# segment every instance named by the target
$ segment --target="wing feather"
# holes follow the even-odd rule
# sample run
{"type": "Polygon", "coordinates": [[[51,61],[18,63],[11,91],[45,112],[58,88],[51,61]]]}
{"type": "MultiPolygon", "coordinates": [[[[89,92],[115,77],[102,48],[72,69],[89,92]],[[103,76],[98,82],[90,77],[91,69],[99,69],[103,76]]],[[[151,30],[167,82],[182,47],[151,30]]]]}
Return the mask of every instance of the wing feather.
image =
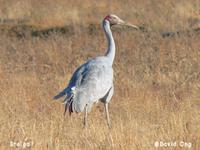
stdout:
{"type": "Polygon", "coordinates": [[[108,66],[105,62],[105,60],[100,59],[96,58],[89,61],[79,67],[74,73],[70,81],[69,82],[68,87],[55,97],[55,98],[59,98],[67,93],[67,97],[65,103],[69,105],[67,106],[65,110],[68,108],[70,112],[76,111],[77,112],[82,112],[84,109],[86,104],[90,105],[102,98],[106,95],[110,88],[113,84],[113,71],[112,66],[108,66]],[[72,97],[72,99],[69,99],[68,97],[72,97]],[[66,103],[68,101],[71,103],[66,103]]]}
{"type": "Polygon", "coordinates": [[[95,61],[93,62],[91,62],[84,66],[84,69],[80,72],[78,74],[76,82],[76,87],[75,102],[73,103],[74,107],[77,112],[83,111],[84,108],[86,104],[91,104],[97,101],[103,97],[104,97],[107,92],[108,92],[110,88],[113,84],[113,72],[112,67],[104,65],[103,63],[99,63],[95,61]]]}

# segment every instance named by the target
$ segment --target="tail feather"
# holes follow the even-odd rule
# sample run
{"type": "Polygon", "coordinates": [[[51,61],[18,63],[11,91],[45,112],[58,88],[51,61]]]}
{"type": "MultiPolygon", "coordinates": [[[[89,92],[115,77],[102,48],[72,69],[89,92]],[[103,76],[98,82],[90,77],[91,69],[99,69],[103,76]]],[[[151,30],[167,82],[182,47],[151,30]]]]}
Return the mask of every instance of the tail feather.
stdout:
{"type": "Polygon", "coordinates": [[[68,88],[65,88],[65,89],[55,96],[54,95],[53,99],[56,100],[62,97],[67,94],[68,88]]]}
{"type": "Polygon", "coordinates": [[[67,103],[65,106],[64,115],[64,117],[68,108],[67,107],[67,103]]]}
{"type": "Polygon", "coordinates": [[[75,91],[75,87],[68,87],[66,88],[57,95],[53,97],[55,98],[52,98],[56,100],[64,96],[65,94],[66,96],[64,99],[63,104],[65,104],[64,116],[66,113],[68,109],[70,116],[74,111],[73,103],[75,96],[74,97],[75,91]]]}
{"type": "Polygon", "coordinates": [[[66,97],[65,101],[65,105],[64,116],[66,114],[67,108],[69,110],[69,114],[70,116],[73,111],[73,96],[71,96],[71,98],[70,96],[68,100],[66,97]],[[67,102],[66,103],[66,101],[67,101],[67,102]]]}

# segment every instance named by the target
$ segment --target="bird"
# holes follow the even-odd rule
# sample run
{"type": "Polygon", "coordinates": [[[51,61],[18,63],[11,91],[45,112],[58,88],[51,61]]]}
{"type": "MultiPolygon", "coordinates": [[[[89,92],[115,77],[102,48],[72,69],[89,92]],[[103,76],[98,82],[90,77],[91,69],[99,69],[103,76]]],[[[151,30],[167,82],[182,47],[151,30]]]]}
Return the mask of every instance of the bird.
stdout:
{"type": "Polygon", "coordinates": [[[105,54],[94,58],[90,59],[76,69],[71,78],[69,82],[67,87],[55,96],[54,97],[55,101],[56,100],[64,96],[65,96],[63,103],[65,105],[64,116],[68,109],[70,115],[74,112],[79,113],[84,112],[83,125],[87,128],[87,118],[88,114],[91,110],[94,103],[101,101],[104,105],[106,116],[107,124],[110,129],[111,125],[109,114],[108,105],[112,97],[114,92],[113,73],[113,64],[115,56],[116,47],[115,46],[115,42],[112,34],[111,27],[117,25],[123,25],[131,27],[138,30],[139,28],[138,26],[127,23],[114,14],[109,14],[103,19],[102,24],[105,34],[107,39],[108,47],[105,54]]]}

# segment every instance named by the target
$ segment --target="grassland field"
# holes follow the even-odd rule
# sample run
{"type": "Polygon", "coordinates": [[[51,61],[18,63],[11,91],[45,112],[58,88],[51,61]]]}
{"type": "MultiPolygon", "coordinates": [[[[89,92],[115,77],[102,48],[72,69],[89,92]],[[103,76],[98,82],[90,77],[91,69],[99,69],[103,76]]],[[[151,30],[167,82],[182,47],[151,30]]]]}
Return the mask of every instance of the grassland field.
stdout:
{"type": "Polygon", "coordinates": [[[158,150],[162,149],[173,150],[200,150],[200,0],[194,0],[119,0],[103,0],[99,1],[81,0],[0,0],[0,129],[0,150],[10,149],[61,150],[71,149],[78,150],[158,150]],[[115,14],[124,20],[139,26],[140,31],[118,26],[112,28],[114,38],[116,42],[116,55],[114,64],[115,92],[109,106],[112,125],[111,129],[107,128],[103,105],[99,103],[95,105],[88,117],[89,125],[85,130],[82,123],[83,114],[75,114],[63,116],[64,109],[61,102],[53,101],[52,97],[65,87],[76,68],[90,58],[105,54],[107,43],[101,25],[102,18],[111,13],[115,14]],[[176,146],[161,147],[155,148],[155,141],[172,142],[177,142],[176,146]],[[23,144],[30,144],[30,147],[23,148],[23,144]],[[12,143],[20,143],[18,147],[12,143]],[[180,145],[182,141],[186,145],[180,145]]]}

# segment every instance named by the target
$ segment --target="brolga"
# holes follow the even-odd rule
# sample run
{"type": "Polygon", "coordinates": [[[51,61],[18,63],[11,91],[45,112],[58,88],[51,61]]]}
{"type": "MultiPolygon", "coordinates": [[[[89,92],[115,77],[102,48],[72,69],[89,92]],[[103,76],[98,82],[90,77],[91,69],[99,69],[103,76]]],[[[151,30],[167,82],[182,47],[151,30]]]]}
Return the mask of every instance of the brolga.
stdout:
{"type": "Polygon", "coordinates": [[[71,78],[67,87],[57,95],[53,99],[58,99],[63,96],[65,96],[63,103],[65,104],[65,108],[64,115],[68,109],[70,116],[72,112],[84,112],[84,117],[83,121],[84,127],[87,127],[87,116],[88,112],[90,112],[92,107],[94,103],[100,101],[104,104],[107,122],[108,126],[111,127],[111,124],[109,114],[108,105],[113,95],[114,90],[113,79],[113,63],[115,56],[115,49],[116,51],[114,39],[112,35],[111,26],[118,25],[123,25],[132,27],[138,30],[138,27],[134,25],[125,22],[121,19],[115,15],[111,14],[106,16],[103,20],[103,27],[108,43],[108,47],[105,55],[94,58],[89,60],[85,63],[78,67],[71,78]]]}

